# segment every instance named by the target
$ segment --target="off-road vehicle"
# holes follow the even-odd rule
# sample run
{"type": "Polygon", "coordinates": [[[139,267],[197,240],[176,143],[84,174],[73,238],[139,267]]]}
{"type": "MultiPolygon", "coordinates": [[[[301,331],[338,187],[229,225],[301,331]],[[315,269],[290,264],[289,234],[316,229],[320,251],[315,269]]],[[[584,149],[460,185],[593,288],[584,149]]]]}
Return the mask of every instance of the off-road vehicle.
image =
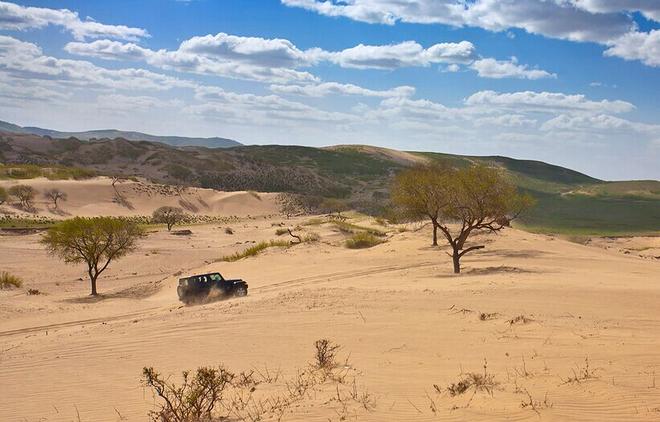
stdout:
{"type": "Polygon", "coordinates": [[[226,280],[219,272],[191,276],[179,279],[179,283],[177,289],[178,296],[181,301],[187,304],[201,302],[211,299],[216,298],[236,296],[241,297],[247,295],[248,289],[248,284],[244,281],[240,279],[226,280]]]}

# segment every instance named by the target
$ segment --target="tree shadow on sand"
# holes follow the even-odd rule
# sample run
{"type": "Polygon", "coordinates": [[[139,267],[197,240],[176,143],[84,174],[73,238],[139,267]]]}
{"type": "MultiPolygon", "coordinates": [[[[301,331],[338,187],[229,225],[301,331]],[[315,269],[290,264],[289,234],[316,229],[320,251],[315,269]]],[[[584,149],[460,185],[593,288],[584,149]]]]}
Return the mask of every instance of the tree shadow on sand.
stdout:
{"type": "Polygon", "coordinates": [[[143,283],[125,288],[114,292],[105,293],[101,293],[96,296],[85,296],[64,299],[60,301],[66,303],[85,304],[90,304],[102,302],[102,301],[112,299],[143,299],[152,296],[161,290],[163,279],[155,282],[143,283]]]}

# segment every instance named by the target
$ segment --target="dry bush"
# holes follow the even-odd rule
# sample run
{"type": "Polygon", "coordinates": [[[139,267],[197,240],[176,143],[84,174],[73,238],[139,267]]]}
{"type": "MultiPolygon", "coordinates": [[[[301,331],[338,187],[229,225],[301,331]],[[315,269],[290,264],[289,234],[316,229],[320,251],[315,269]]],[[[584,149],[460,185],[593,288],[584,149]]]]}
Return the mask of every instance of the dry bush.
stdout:
{"type": "Polygon", "coordinates": [[[461,395],[471,389],[474,389],[474,393],[484,391],[491,395],[492,395],[495,387],[499,384],[495,379],[494,375],[487,372],[487,363],[484,359],[484,370],[483,374],[474,372],[461,375],[461,378],[458,382],[452,383],[447,387],[447,390],[451,396],[461,395]]]}
{"type": "Polygon", "coordinates": [[[562,378],[563,384],[578,383],[591,379],[597,378],[595,371],[592,367],[591,369],[588,357],[585,357],[585,366],[577,366],[572,369],[572,375],[565,379],[562,378]]]}
{"type": "Polygon", "coordinates": [[[224,232],[226,233],[224,234],[232,235],[234,234],[234,230],[232,228],[228,227],[226,228],[225,228],[224,232]]]}
{"type": "Polygon", "coordinates": [[[320,339],[315,342],[315,367],[319,369],[332,369],[337,366],[336,357],[337,353],[341,346],[334,344],[331,340],[325,339],[320,339]]]}
{"type": "Polygon", "coordinates": [[[222,405],[224,391],[230,384],[234,377],[232,373],[221,367],[217,368],[202,367],[198,369],[192,377],[189,371],[182,372],[182,382],[179,386],[163,377],[151,367],[144,367],[143,372],[143,384],[152,389],[154,393],[161,401],[157,410],[150,412],[150,416],[153,421],[168,422],[191,422],[212,421],[214,417],[213,411],[222,405]]]}
{"type": "Polygon", "coordinates": [[[521,400],[521,408],[525,409],[526,408],[533,410],[536,414],[540,416],[540,409],[550,408],[553,407],[553,403],[548,402],[547,391],[543,401],[535,400],[526,388],[523,392],[526,394],[527,398],[525,401],[525,399],[521,400]]]}
{"type": "Polygon", "coordinates": [[[277,229],[276,229],[275,233],[277,236],[281,236],[288,233],[289,231],[289,229],[285,228],[279,228],[277,229]]]}
{"type": "Polygon", "coordinates": [[[31,288],[28,288],[27,291],[27,295],[40,295],[43,293],[40,290],[31,288]]]}
{"type": "Polygon", "coordinates": [[[178,386],[151,368],[143,368],[143,383],[152,390],[156,398],[156,409],[148,414],[153,421],[166,422],[258,421],[271,420],[281,420],[287,414],[307,405],[314,406],[322,399],[322,406],[328,406],[339,414],[358,416],[362,410],[371,411],[376,407],[375,398],[365,389],[359,386],[356,379],[357,370],[344,368],[337,369],[336,356],[339,346],[323,338],[315,343],[316,361],[288,378],[280,379],[280,371],[271,372],[266,365],[264,370],[255,369],[235,375],[223,368],[199,368],[194,376],[183,372],[183,382],[178,386]],[[352,383],[345,381],[350,372],[353,376],[352,383]],[[341,411],[337,412],[335,401],[339,404],[341,411]],[[269,384],[262,388],[260,384],[269,384]]]}
{"type": "Polygon", "coordinates": [[[0,273],[0,289],[19,288],[24,284],[21,278],[12,274],[4,271],[0,273]]]}
{"type": "Polygon", "coordinates": [[[303,242],[316,242],[320,241],[320,236],[318,233],[314,232],[311,232],[309,233],[303,237],[303,242]]]}
{"type": "Polygon", "coordinates": [[[379,238],[372,234],[365,232],[354,233],[349,239],[347,239],[345,244],[347,248],[352,249],[360,249],[373,247],[385,242],[379,238]]]}
{"type": "Polygon", "coordinates": [[[534,319],[526,317],[525,315],[519,315],[507,321],[508,325],[522,324],[526,324],[534,321],[534,319]]]}
{"type": "Polygon", "coordinates": [[[499,314],[497,313],[487,313],[483,312],[479,314],[479,319],[482,321],[486,321],[490,320],[495,319],[497,318],[499,314]]]}

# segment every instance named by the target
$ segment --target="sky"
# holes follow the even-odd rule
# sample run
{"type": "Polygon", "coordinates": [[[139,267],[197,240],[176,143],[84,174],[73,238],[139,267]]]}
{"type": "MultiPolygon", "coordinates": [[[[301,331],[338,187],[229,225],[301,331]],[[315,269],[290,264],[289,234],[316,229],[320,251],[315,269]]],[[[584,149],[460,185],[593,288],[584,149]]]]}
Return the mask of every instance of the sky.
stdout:
{"type": "Polygon", "coordinates": [[[319,146],[342,144],[367,144],[412,151],[430,151],[471,155],[498,155],[543,161],[564,166],[607,180],[660,179],[660,0],[141,0],[49,0],[0,2],[0,120],[64,131],[78,131],[113,128],[164,135],[228,137],[246,144],[289,144],[319,146]]]}

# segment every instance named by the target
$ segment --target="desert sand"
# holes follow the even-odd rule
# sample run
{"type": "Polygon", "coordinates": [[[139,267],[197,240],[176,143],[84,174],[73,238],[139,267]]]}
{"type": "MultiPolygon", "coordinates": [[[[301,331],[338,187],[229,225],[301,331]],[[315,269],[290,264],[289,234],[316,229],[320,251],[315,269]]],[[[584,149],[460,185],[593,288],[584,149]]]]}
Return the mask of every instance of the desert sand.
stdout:
{"type": "MultiPolygon", "coordinates": [[[[191,236],[175,236],[156,228],[141,243],[138,252],[113,264],[99,281],[100,299],[87,297],[89,286],[81,266],[67,266],[44,252],[38,242],[40,234],[0,236],[0,268],[24,277],[26,288],[38,288],[43,294],[29,297],[24,290],[0,291],[0,421],[84,421],[147,420],[148,411],[154,409],[154,396],[140,384],[141,368],[152,365],[167,375],[205,365],[223,364],[235,371],[268,368],[290,378],[313,360],[313,342],[325,337],[341,345],[340,358],[375,405],[343,407],[334,397],[345,385],[318,388],[283,413],[283,420],[305,421],[350,420],[544,420],[607,421],[660,420],[660,316],[660,261],[610,248],[583,245],[509,228],[499,235],[480,236],[487,249],[465,256],[463,275],[454,276],[444,247],[431,248],[429,230],[388,226],[388,242],[366,250],[350,250],[343,247],[344,236],[331,224],[301,226],[300,231],[320,233],[321,241],[287,248],[272,248],[258,256],[231,263],[216,261],[222,256],[275,236],[276,225],[295,226],[309,220],[307,216],[290,220],[274,217],[243,217],[226,224],[193,225],[191,236]],[[177,275],[219,270],[227,277],[241,277],[250,284],[249,296],[185,307],[176,298],[177,275]],[[470,391],[452,398],[446,387],[460,379],[462,373],[485,372],[497,382],[491,393],[470,391]],[[234,228],[233,236],[224,232],[226,226],[234,228]]],[[[76,205],[72,199],[65,207],[77,213],[110,205],[76,205]]],[[[375,224],[367,217],[353,216],[352,222],[375,224]]],[[[262,207],[250,215],[266,214],[262,207]]]]}
{"type": "Polygon", "coordinates": [[[216,190],[188,187],[180,191],[171,186],[155,184],[137,179],[133,180],[123,179],[113,184],[113,179],[106,177],[96,177],[85,180],[50,180],[43,178],[24,180],[0,180],[0,187],[7,188],[19,184],[32,186],[38,192],[34,202],[35,211],[29,213],[9,204],[0,205],[0,215],[5,214],[29,218],[40,217],[59,219],[75,216],[87,217],[100,215],[111,216],[139,216],[150,215],[157,208],[163,206],[179,206],[189,213],[206,216],[240,216],[276,214],[278,210],[275,194],[264,193],[260,194],[244,192],[220,192],[216,190]],[[59,202],[57,210],[51,202],[42,197],[47,189],[57,189],[67,194],[68,200],[59,202]]]}

